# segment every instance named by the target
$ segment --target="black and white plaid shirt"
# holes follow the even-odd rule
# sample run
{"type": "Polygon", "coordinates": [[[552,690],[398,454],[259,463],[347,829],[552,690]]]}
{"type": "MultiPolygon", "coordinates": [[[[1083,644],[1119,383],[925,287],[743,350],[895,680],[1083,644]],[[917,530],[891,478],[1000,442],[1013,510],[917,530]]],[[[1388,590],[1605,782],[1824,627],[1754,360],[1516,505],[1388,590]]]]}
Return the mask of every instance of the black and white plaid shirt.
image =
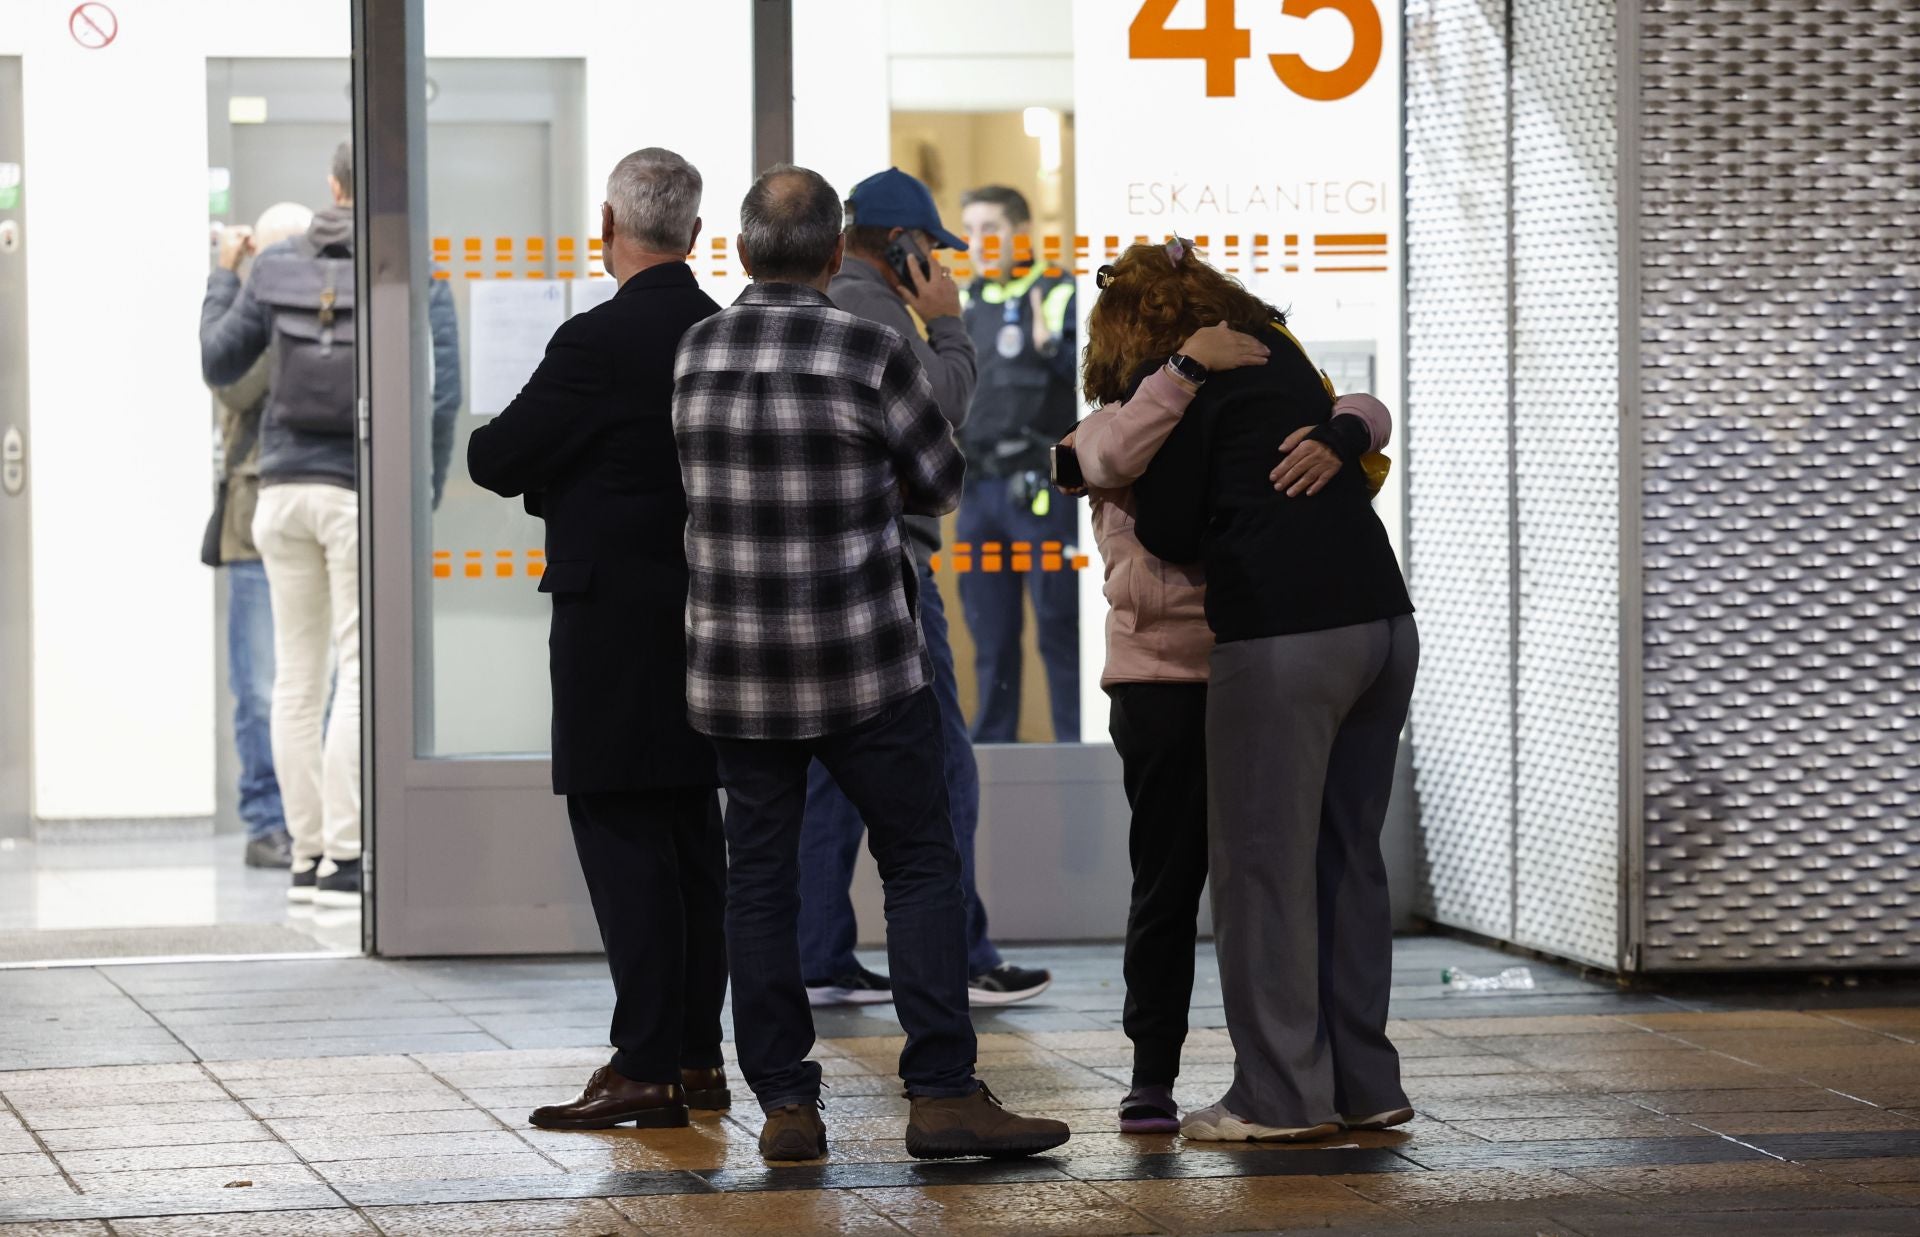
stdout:
{"type": "Polygon", "coordinates": [[[965,466],[920,363],[898,332],[843,312],[818,290],[791,284],[754,284],[730,308],[688,329],[677,354],[673,420],[689,511],[685,545],[692,578],[687,609],[689,715],[694,728],[715,738],[792,740],[818,737],[854,726],[930,682],[931,675],[917,616],[917,573],[898,517],[905,513],[940,515],[955,508],[965,466]]]}

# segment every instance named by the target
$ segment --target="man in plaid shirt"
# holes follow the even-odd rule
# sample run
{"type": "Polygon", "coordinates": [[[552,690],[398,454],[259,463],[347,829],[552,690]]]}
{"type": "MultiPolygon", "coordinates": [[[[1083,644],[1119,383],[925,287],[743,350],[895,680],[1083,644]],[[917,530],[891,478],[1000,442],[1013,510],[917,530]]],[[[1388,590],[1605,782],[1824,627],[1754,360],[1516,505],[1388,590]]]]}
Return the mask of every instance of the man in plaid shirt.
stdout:
{"type": "Polygon", "coordinates": [[[815,172],[782,166],[763,174],[742,202],[739,253],[755,283],[732,307],[686,331],[677,356],[673,422],[688,505],[688,701],[692,725],[712,738],[728,800],[729,883],[727,921],[736,1037],[742,1071],[767,1114],[759,1149],[769,1160],[815,1159],[826,1153],[811,1013],[798,963],[798,850],[810,761],[818,758],[865,817],[886,893],[890,964],[906,1042],[899,1065],[912,1101],[906,1148],[919,1158],[1035,1154],[1067,1141],[1066,1125],[1009,1114],[975,1078],[959,859],[949,815],[940,724],[917,614],[917,571],[899,522],[903,514],[942,515],[956,506],[965,468],[918,359],[900,333],[835,309],[825,290],[843,257],[841,197],[815,172]]]}

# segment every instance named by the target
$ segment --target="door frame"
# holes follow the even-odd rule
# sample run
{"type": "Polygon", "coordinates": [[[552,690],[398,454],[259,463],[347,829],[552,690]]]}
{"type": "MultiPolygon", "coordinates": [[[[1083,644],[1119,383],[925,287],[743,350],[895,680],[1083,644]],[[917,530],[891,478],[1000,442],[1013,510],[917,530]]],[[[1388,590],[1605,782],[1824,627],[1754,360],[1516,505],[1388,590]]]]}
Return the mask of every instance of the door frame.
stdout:
{"type": "MultiPolygon", "coordinates": [[[[23,453],[24,484],[16,496],[0,492],[0,563],[14,579],[12,585],[0,579],[0,679],[12,685],[0,690],[0,838],[29,839],[33,834],[33,700],[31,591],[33,455],[27,375],[26,246],[31,242],[23,187],[19,206],[1,213],[0,217],[19,229],[19,249],[0,258],[0,286],[13,285],[19,302],[9,317],[15,325],[0,340],[0,441],[17,429],[23,453]]],[[[0,156],[24,166],[22,56],[0,55],[0,156]]]]}

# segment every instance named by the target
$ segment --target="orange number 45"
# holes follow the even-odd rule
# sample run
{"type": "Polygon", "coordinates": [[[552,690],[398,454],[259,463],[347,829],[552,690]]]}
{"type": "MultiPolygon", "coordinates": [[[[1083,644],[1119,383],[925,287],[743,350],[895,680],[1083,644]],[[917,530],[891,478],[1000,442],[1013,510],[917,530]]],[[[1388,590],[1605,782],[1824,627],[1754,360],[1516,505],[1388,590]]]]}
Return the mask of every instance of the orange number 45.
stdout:
{"type": "MultiPolygon", "coordinates": [[[[1237,61],[1251,57],[1251,32],[1236,25],[1236,0],[1206,0],[1203,27],[1170,28],[1167,24],[1179,0],[1145,0],[1129,28],[1129,56],[1134,59],[1196,59],[1204,62],[1206,93],[1208,97],[1229,97],[1235,95],[1237,61]]],[[[1346,19],[1354,36],[1349,59],[1332,70],[1317,70],[1296,54],[1276,54],[1268,57],[1276,76],[1292,92],[1312,101],[1332,101],[1350,96],[1366,84],[1377,68],[1383,51],[1383,29],[1375,0],[1282,0],[1282,14],[1303,19],[1323,9],[1332,9],[1346,19]]]]}

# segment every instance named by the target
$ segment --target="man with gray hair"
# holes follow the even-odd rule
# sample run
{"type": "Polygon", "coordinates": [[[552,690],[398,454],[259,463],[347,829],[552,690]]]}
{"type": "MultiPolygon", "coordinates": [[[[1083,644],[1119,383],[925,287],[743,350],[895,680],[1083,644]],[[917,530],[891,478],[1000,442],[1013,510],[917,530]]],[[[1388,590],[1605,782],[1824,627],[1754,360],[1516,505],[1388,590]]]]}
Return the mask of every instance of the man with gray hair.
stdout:
{"type": "Polygon", "coordinates": [[[906,1040],[899,1063],[911,1102],[905,1149],[918,1158],[1033,1155],[1067,1141],[1065,1124],[1011,1115],[973,1075],[978,1046],[968,1012],[965,916],[929,659],[918,618],[918,573],[900,521],[904,514],[939,516],[955,507],[965,467],[921,362],[900,331],[838,310],[826,291],[844,259],[842,200],[817,172],[781,165],[762,175],[743,200],[738,252],[754,283],[730,308],[688,330],[676,360],[673,420],[688,504],[687,699],[693,726],[713,739],[721,781],[727,790],[728,930],[739,1063],[766,1115],[759,1150],[769,1160],[810,1160],[826,1154],[819,1064],[806,1059],[816,1037],[797,948],[799,846],[810,764],[817,759],[864,818],[886,892],[890,971],[906,1040]]]}
{"type": "Polygon", "coordinates": [[[722,1060],[720,1015],[727,983],[723,913],[726,863],[711,745],[688,727],[683,617],[688,584],[683,536],[687,513],[671,425],[674,353],[685,330],[719,309],[699,287],[686,261],[700,230],[701,177],[684,158],[651,147],[625,157],[609,178],[602,220],[604,262],[620,286],[616,296],[560,326],[529,383],[504,412],[470,436],[467,466],[476,483],[506,497],[518,497],[546,523],[546,566],[539,588],[553,597],[551,648],[553,788],[563,796],[617,993],[610,1038],[614,1053],[575,1101],[536,1109],[531,1124],[550,1129],[687,1126],[689,1108],[725,1108],[730,1101],[722,1060]]]}

